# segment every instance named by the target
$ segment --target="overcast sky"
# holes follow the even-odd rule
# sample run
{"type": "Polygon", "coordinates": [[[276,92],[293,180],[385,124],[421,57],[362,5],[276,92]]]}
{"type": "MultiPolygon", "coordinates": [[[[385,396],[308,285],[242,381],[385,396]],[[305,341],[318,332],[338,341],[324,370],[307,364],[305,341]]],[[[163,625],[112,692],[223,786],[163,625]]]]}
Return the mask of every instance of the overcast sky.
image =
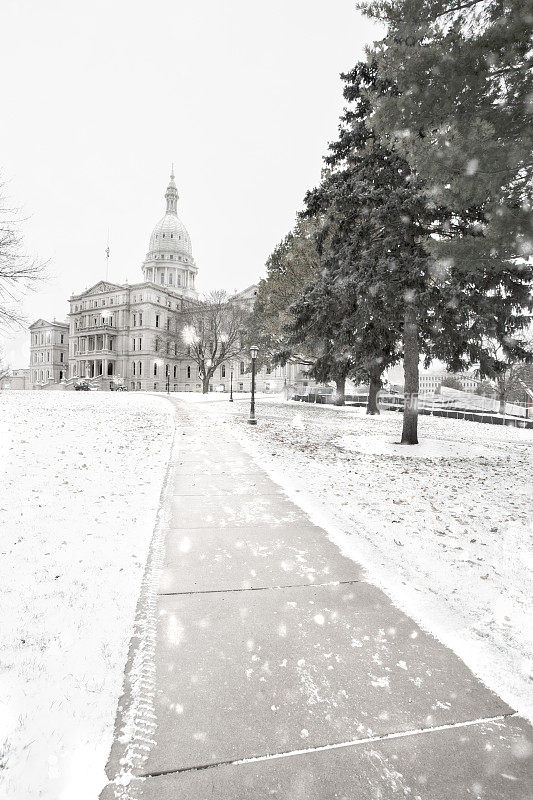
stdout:
{"type": "MultiPolygon", "coordinates": [[[[142,280],[141,268],[152,229],[165,210],[163,196],[173,161],[179,193],[178,213],[191,235],[200,291],[212,288],[243,289],[263,275],[266,257],[292,226],[306,190],[317,184],[327,142],[334,138],[343,104],[340,72],[350,69],[379,31],[355,9],[353,0],[270,0],[267,4],[246,0],[151,0],[143,3],[124,0],[3,0],[0,13],[1,50],[0,170],[10,204],[22,207],[27,250],[50,262],[51,279],[22,302],[29,323],[40,317],[66,319],[68,297],[104,278],[108,227],[110,231],[109,279],[117,282],[142,280]]],[[[12,366],[27,366],[30,349],[27,332],[0,338],[12,366]]]]}

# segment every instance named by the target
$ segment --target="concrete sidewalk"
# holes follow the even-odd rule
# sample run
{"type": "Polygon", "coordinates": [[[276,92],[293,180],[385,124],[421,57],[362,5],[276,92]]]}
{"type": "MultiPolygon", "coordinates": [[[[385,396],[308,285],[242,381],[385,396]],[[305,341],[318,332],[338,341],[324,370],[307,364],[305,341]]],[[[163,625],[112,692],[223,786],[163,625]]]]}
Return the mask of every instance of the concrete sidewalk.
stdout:
{"type": "Polygon", "coordinates": [[[347,559],[241,448],[222,423],[206,417],[206,409],[178,404],[178,445],[163,499],[159,536],[166,538],[164,552],[156,543],[151,556],[126,673],[125,694],[120,703],[116,735],[107,770],[110,781],[101,799],[128,798],[201,800],[205,798],[311,800],[387,800],[402,797],[423,800],[458,800],[465,798],[524,800],[532,795],[533,731],[501,699],[484,687],[452,653],[391,604],[383,593],[365,581],[361,567],[347,559]],[[158,577],[151,595],[150,575],[158,577]]]}

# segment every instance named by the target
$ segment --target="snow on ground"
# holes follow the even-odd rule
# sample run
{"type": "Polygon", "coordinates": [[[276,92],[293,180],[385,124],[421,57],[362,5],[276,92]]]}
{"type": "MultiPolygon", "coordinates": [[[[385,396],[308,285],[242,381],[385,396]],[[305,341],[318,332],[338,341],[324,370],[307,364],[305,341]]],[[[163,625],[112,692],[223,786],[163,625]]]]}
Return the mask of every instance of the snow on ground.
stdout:
{"type": "Polygon", "coordinates": [[[12,800],[95,800],[105,781],[104,769],[112,740],[114,719],[142,575],[154,524],[174,431],[173,408],[162,398],[130,393],[34,392],[0,392],[0,688],[0,797],[12,800]]]}
{"type": "Polygon", "coordinates": [[[456,652],[477,675],[513,707],[532,719],[533,636],[531,608],[532,589],[533,487],[532,477],[533,431],[426,416],[419,418],[419,447],[400,447],[401,415],[386,411],[378,417],[366,417],[363,409],[340,409],[271,399],[257,402],[258,427],[246,425],[249,399],[245,402],[210,404],[204,410],[229,426],[258,461],[338,544],[343,552],[368,568],[370,580],[385,589],[393,601],[456,652]]]}

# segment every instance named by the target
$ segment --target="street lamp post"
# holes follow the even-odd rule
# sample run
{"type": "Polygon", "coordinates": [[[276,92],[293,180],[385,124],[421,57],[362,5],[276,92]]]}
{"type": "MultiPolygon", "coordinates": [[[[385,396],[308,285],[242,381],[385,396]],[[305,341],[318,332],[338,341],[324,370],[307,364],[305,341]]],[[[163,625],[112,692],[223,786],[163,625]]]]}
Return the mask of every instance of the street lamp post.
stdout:
{"type": "Polygon", "coordinates": [[[233,372],[234,366],[232,361],[230,364],[230,396],[229,401],[233,403],[233,372]]]}
{"type": "Polygon", "coordinates": [[[167,377],[166,387],[167,395],[169,394],[170,388],[170,372],[168,372],[167,377]]]}
{"type": "Polygon", "coordinates": [[[250,347],[250,351],[252,360],[252,371],[251,394],[251,398],[250,415],[248,421],[248,423],[252,425],[256,425],[257,421],[255,415],[255,369],[256,361],[258,353],[258,346],[253,345],[250,347]]]}

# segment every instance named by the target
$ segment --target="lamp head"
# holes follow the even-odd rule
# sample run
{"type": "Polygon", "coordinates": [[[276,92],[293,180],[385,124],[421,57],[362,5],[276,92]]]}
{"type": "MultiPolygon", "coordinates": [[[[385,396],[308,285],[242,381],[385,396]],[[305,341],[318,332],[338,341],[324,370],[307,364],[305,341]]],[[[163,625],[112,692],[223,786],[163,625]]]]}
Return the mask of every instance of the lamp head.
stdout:
{"type": "Polygon", "coordinates": [[[252,345],[250,348],[251,357],[254,361],[257,357],[259,348],[255,345],[252,345]]]}

